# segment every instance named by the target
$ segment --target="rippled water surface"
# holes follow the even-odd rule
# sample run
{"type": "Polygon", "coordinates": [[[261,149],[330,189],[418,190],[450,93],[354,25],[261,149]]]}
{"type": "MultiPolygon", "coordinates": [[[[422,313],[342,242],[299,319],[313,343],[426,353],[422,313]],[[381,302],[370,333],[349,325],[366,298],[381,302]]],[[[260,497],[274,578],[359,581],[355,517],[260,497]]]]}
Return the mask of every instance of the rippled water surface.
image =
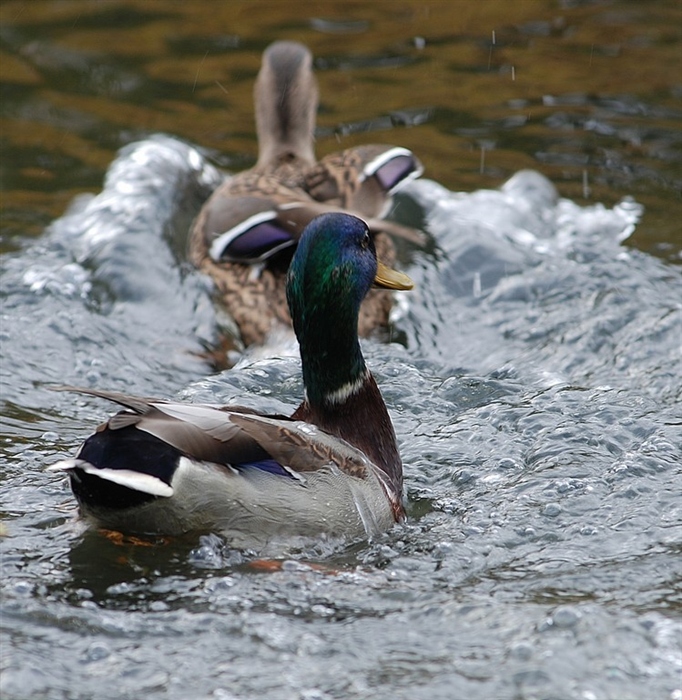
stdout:
{"type": "Polygon", "coordinates": [[[680,10],[676,2],[316,2],[301,8],[278,2],[32,2],[1,5],[2,145],[0,530],[2,615],[0,695],[4,698],[204,698],[213,700],[357,698],[551,700],[682,700],[682,318],[680,10]],[[44,467],[71,453],[111,407],[93,399],[48,391],[48,384],[66,382],[195,401],[240,402],[281,411],[297,405],[303,389],[295,356],[245,356],[228,372],[213,369],[219,330],[207,284],[185,261],[186,228],[200,205],[228,170],[239,170],[255,161],[251,90],[263,47],[276,38],[301,39],[314,51],[322,96],[317,141],[319,155],[367,141],[405,144],[424,160],[426,176],[401,193],[392,216],[429,233],[427,249],[401,249],[402,262],[418,286],[399,300],[393,343],[363,345],[394,419],[405,466],[409,520],[372,543],[318,547],[270,560],[230,549],[214,534],[140,540],[84,529],[64,478],[44,473],[44,467]]]}

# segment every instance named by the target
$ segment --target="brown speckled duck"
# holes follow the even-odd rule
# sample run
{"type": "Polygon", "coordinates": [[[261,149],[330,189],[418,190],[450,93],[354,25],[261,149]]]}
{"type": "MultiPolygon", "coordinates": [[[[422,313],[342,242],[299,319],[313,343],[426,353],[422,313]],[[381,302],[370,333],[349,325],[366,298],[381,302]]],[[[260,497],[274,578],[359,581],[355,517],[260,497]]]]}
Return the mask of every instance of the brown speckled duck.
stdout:
{"type": "MultiPolygon", "coordinates": [[[[204,205],[193,225],[190,237],[190,260],[213,279],[219,300],[236,325],[244,345],[262,344],[272,331],[292,326],[285,296],[285,278],[290,261],[303,229],[318,214],[343,210],[359,214],[370,227],[379,259],[391,267],[395,261],[395,248],[388,234],[422,243],[420,232],[381,219],[390,207],[391,195],[402,185],[422,174],[422,165],[408,149],[383,145],[366,145],[330,155],[316,162],[313,147],[318,91],[312,68],[312,57],[306,46],[293,42],[276,42],[266,49],[255,87],[256,122],[259,147],[258,161],[253,168],[233,176],[217,189],[204,205]]],[[[364,336],[387,326],[392,302],[391,291],[374,289],[360,306],[359,333],[364,336]]]]}

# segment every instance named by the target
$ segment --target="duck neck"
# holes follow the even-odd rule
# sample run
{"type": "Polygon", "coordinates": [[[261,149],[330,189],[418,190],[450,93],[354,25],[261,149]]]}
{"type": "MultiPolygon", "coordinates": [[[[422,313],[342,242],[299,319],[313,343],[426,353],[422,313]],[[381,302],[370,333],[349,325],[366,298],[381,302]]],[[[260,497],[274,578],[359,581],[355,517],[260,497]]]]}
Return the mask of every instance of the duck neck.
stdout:
{"type": "Polygon", "coordinates": [[[263,67],[259,74],[255,87],[256,122],[259,145],[258,168],[265,169],[291,164],[312,166],[315,162],[314,147],[314,133],[318,100],[317,86],[312,70],[312,57],[305,47],[289,42],[280,42],[265,53],[263,67]]]}
{"type": "Polygon", "coordinates": [[[301,343],[301,354],[304,383],[306,388],[306,399],[292,417],[296,419],[311,422],[327,432],[341,438],[361,450],[386,475],[389,496],[396,506],[397,519],[401,512],[400,497],[402,490],[402,466],[393,425],[376,382],[366,366],[355,330],[351,333],[347,327],[344,334],[343,324],[336,324],[331,328],[328,323],[301,343]]]}
{"type": "Polygon", "coordinates": [[[362,387],[369,374],[360,347],[355,326],[349,327],[338,318],[331,319],[325,318],[313,326],[314,330],[299,338],[301,349],[302,370],[307,399],[310,405],[320,409],[331,410],[335,407],[342,404],[362,387]]]}

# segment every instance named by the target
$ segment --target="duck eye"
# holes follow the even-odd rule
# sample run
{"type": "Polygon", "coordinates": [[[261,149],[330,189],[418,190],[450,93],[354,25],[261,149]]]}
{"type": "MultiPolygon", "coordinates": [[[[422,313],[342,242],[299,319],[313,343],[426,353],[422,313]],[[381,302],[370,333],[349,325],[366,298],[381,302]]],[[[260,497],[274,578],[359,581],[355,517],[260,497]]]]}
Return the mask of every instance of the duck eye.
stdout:
{"type": "Polygon", "coordinates": [[[361,242],[361,245],[363,249],[367,249],[370,243],[370,235],[368,231],[366,231],[361,242]]]}

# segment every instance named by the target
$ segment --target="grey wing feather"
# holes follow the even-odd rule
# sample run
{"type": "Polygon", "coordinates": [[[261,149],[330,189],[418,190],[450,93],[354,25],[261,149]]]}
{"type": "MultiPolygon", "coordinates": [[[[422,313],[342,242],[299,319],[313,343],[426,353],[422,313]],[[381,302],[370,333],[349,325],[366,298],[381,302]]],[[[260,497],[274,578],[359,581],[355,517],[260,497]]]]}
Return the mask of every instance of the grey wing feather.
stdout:
{"type": "Polygon", "coordinates": [[[152,405],[158,403],[163,403],[163,401],[157,399],[136,397],[113,391],[101,390],[69,385],[57,385],[49,387],[52,391],[57,391],[74,392],[93,396],[117,403],[141,415],[148,413],[152,405]]]}
{"type": "Polygon", "coordinates": [[[145,399],[110,391],[64,386],[56,390],[73,391],[113,401],[129,409],[112,416],[106,425],[113,430],[131,426],[155,436],[192,458],[219,464],[237,464],[273,458],[284,466],[298,472],[313,471],[334,465],[344,473],[361,478],[366,478],[371,465],[363,453],[344,441],[330,435],[310,424],[281,417],[262,416],[230,407],[216,407],[198,404],[183,404],[154,399],[145,399]]]}
{"type": "Polygon", "coordinates": [[[161,400],[135,397],[116,392],[69,386],[61,386],[54,389],[61,391],[73,391],[112,401],[129,409],[111,417],[105,425],[113,431],[133,425],[138,429],[146,432],[169,444],[193,459],[212,462],[218,464],[234,464],[264,459],[270,456],[258,442],[230,421],[228,410],[211,406],[173,403],[161,400]]]}

